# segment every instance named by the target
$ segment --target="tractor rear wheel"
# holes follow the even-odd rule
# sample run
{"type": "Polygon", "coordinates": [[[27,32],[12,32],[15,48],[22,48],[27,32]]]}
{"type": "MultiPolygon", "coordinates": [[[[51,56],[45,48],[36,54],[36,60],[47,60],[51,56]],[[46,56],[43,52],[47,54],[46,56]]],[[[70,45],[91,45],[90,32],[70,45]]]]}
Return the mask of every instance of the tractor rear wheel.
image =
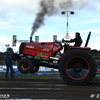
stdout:
{"type": "Polygon", "coordinates": [[[91,55],[87,52],[82,50],[72,50],[65,54],[61,61],[59,69],[60,73],[61,76],[65,83],[69,84],[70,85],[84,85],[89,82],[92,81],[96,74],[97,70],[97,66],[95,61],[91,55]]]}
{"type": "Polygon", "coordinates": [[[33,64],[33,67],[31,71],[29,72],[32,74],[36,73],[39,69],[39,66],[35,64],[33,64]]]}
{"type": "Polygon", "coordinates": [[[21,59],[18,64],[18,69],[21,73],[26,74],[28,74],[32,69],[33,64],[32,63],[30,59],[24,58],[26,59],[21,59]]]}

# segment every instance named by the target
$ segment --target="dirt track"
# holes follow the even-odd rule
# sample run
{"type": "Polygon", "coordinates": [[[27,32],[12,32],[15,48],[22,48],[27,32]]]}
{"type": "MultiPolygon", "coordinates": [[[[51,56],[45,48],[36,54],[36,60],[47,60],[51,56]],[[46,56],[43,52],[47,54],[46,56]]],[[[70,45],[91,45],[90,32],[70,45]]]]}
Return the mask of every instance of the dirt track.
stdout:
{"type": "Polygon", "coordinates": [[[20,78],[10,78],[8,79],[4,78],[0,78],[0,96],[1,94],[5,95],[9,94],[11,96],[9,97],[10,99],[19,98],[17,99],[21,98],[21,99],[25,98],[28,99],[26,98],[35,99],[58,99],[75,100],[94,100],[94,99],[98,100],[96,98],[96,96],[100,94],[100,83],[96,84],[92,84],[89,86],[69,86],[64,84],[60,77],[51,78],[47,77],[45,78],[41,77],[35,78],[37,77],[33,78],[24,78],[18,77],[20,78]],[[91,94],[95,94],[95,97],[92,99],[90,97],[91,94]]]}

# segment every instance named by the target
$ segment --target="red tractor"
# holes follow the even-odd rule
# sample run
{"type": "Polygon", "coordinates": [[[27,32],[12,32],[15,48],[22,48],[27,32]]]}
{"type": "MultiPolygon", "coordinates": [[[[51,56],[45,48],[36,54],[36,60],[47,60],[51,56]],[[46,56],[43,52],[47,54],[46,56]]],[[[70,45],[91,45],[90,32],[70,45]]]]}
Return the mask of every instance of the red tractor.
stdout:
{"type": "Polygon", "coordinates": [[[72,85],[83,85],[92,81],[94,78],[96,74],[97,70],[97,66],[95,61],[91,55],[90,56],[91,48],[87,47],[91,32],[89,34],[86,42],[85,47],[71,47],[62,54],[59,53],[64,47],[61,42],[43,42],[39,43],[33,42],[25,43],[21,43],[19,50],[19,54],[14,54],[13,58],[14,60],[18,60],[18,68],[20,72],[25,74],[30,73],[35,73],[39,70],[39,66],[43,66],[53,68],[59,69],[59,72],[61,77],[65,83],[72,85]],[[57,54],[59,55],[58,57],[56,56],[57,54]]]}

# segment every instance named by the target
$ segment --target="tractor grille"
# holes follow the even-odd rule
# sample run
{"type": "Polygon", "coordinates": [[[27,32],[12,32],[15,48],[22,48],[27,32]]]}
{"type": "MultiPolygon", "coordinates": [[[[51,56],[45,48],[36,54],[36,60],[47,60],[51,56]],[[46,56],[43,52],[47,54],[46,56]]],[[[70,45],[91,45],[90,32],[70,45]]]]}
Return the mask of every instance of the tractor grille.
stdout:
{"type": "Polygon", "coordinates": [[[19,48],[19,54],[23,54],[25,46],[25,43],[21,43],[20,47],[19,48]]]}

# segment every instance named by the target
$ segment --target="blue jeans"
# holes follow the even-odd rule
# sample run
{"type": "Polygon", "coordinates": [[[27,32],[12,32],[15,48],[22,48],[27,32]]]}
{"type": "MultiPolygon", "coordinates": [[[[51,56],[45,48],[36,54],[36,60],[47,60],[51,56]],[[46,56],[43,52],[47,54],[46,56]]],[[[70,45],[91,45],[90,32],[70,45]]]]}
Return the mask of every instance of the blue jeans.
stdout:
{"type": "Polygon", "coordinates": [[[7,77],[9,72],[9,67],[10,69],[10,76],[13,76],[13,69],[12,64],[8,64],[6,72],[5,77],[7,77]]]}

